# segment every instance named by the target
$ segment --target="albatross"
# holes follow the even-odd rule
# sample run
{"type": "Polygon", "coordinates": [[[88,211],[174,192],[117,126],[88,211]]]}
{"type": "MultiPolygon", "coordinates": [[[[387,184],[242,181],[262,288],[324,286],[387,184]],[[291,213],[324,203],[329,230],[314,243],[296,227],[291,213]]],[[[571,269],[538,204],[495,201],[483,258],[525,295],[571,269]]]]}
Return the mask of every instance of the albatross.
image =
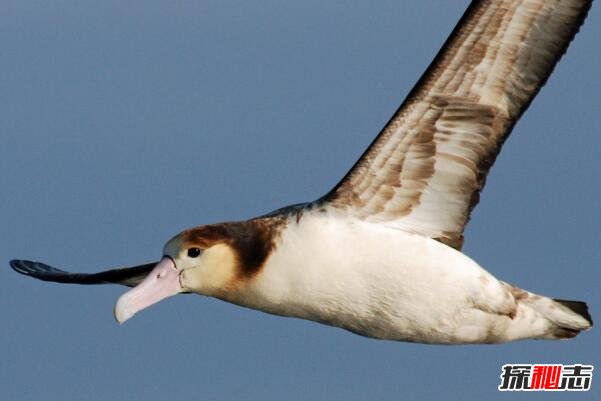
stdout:
{"type": "Polygon", "coordinates": [[[45,281],[84,284],[114,283],[134,287],[119,298],[113,313],[120,324],[154,303],[179,293],[196,293],[273,314],[312,320],[376,339],[442,344],[499,343],[525,339],[570,339],[593,324],[585,302],[556,299],[527,291],[496,278],[460,250],[464,242],[463,232],[485,182],[485,178],[512,129],[550,75],[584,21],[593,0],[473,0],[435,58],[396,112],[348,173],[328,193],[315,201],[289,206],[250,220],[205,225],[187,229],[166,242],[159,262],[89,274],[71,273],[35,261],[13,260],[9,263],[17,272],[45,281]]]}

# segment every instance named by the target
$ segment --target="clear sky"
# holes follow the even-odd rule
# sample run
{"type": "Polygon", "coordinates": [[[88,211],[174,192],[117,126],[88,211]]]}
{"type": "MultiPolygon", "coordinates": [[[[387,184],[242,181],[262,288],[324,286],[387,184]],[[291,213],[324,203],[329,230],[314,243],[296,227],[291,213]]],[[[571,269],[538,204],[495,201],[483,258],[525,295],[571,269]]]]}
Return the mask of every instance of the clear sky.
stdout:
{"type": "MultiPolygon", "coordinates": [[[[32,258],[74,271],[93,271],[158,259],[165,241],[184,228],[212,222],[252,217],[291,203],[315,199],[327,191],[348,169],[403,100],[464,11],[468,1],[295,1],[56,1],[4,0],[0,8],[0,261],[0,321],[0,400],[244,400],[546,399],[601,399],[601,326],[568,342],[530,341],[491,346],[433,346],[371,340],[311,322],[272,316],[199,296],[178,296],[162,302],[119,327],[111,311],[124,287],[67,286],[36,281],[16,274],[7,266],[11,258],[32,258]],[[597,369],[590,394],[499,394],[500,366],[506,363],[594,363],[597,369]]],[[[504,147],[466,233],[465,251],[501,279],[549,296],[588,301],[594,318],[601,323],[601,211],[600,207],[601,103],[601,9],[597,3],[573,44],[504,147]]]]}

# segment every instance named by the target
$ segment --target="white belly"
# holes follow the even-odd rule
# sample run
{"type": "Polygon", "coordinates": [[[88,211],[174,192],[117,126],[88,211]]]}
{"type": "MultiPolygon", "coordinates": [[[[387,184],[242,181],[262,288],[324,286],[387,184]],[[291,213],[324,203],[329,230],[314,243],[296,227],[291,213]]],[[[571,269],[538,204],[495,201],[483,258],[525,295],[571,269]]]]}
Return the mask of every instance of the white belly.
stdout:
{"type": "Polygon", "coordinates": [[[510,319],[498,314],[510,311],[515,305],[513,298],[501,283],[465,255],[432,239],[375,224],[311,213],[304,216],[299,223],[291,223],[283,232],[276,250],[269,258],[264,268],[251,284],[240,301],[243,305],[281,315],[304,318],[339,327],[373,338],[439,343],[484,342],[491,329],[501,318],[510,319]]]}

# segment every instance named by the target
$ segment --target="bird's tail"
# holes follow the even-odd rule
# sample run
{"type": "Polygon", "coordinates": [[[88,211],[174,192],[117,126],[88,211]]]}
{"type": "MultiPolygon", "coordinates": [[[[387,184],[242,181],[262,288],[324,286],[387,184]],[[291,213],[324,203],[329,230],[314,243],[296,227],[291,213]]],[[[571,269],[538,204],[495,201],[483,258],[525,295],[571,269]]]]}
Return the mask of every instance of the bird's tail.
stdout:
{"type": "Polygon", "coordinates": [[[593,322],[586,302],[559,299],[555,299],[531,293],[512,286],[512,291],[518,305],[517,312],[510,330],[515,330],[515,338],[556,339],[569,339],[574,337],[584,330],[591,329],[593,322]]]}
{"type": "Polygon", "coordinates": [[[557,299],[553,299],[547,298],[548,302],[542,304],[539,311],[555,325],[550,333],[550,339],[567,339],[575,337],[580,331],[589,329],[594,325],[586,303],[581,301],[576,301],[557,299]]]}

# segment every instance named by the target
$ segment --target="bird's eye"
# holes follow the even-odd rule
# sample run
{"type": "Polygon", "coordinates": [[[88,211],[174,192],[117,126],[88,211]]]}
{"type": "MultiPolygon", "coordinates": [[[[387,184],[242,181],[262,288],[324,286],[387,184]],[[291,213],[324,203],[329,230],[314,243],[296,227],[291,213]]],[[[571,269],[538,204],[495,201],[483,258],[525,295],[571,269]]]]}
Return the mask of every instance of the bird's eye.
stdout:
{"type": "Polygon", "coordinates": [[[189,257],[194,258],[198,257],[200,254],[200,249],[198,248],[189,248],[187,253],[189,257]]]}

